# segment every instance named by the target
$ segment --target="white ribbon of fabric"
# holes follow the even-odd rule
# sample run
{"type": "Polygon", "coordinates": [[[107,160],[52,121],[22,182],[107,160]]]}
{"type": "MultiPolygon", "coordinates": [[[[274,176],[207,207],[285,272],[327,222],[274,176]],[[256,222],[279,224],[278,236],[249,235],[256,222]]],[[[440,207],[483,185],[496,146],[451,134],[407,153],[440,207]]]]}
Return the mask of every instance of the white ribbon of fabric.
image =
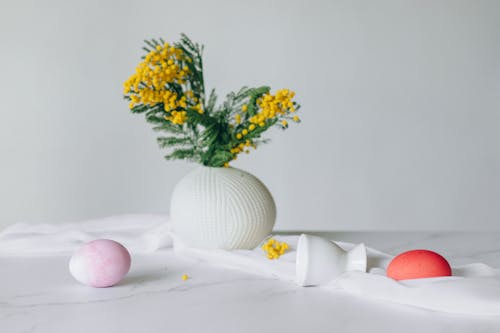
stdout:
{"type": "MultiPolygon", "coordinates": [[[[295,261],[298,236],[274,236],[277,240],[287,242],[291,249],[277,260],[268,260],[259,247],[253,250],[203,250],[186,247],[173,235],[170,224],[165,216],[149,215],[126,215],[86,221],[77,223],[51,224],[15,224],[0,232],[0,256],[49,256],[70,254],[83,244],[92,240],[101,238],[112,239],[123,244],[132,253],[150,253],[162,248],[173,247],[176,254],[200,260],[209,264],[274,278],[293,283],[295,276],[295,261]]],[[[385,269],[392,256],[368,247],[368,272],[347,272],[328,284],[318,287],[326,290],[343,290],[363,297],[407,305],[434,311],[473,315],[500,315],[500,271],[481,263],[453,267],[453,276],[449,277],[396,281],[385,276],[385,269]]],[[[354,244],[336,241],[337,244],[346,250],[353,248],[354,244]]]]}

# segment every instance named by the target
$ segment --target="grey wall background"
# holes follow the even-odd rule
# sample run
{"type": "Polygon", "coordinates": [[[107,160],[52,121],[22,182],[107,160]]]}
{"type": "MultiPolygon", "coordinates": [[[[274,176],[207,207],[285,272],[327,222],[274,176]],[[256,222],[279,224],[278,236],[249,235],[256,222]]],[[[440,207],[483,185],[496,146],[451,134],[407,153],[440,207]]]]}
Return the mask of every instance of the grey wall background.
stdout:
{"type": "Polygon", "coordinates": [[[125,213],[167,213],[171,190],[177,180],[195,166],[180,162],[166,163],[156,145],[155,136],[141,116],[131,115],[121,97],[123,83],[139,60],[143,38],[160,37],[174,41],[182,31],[206,45],[205,60],[207,88],[217,87],[220,96],[246,85],[268,84],[275,88],[291,87],[303,106],[301,116],[304,122],[283,133],[277,130],[270,135],[273,143],[239,159],[234,166],[248,170],[263,180],[275,195],[279,212],[276,229],[354,230],[361,229],[500,229],[500,1],[290,1],[164,1],[0,1],[0,87],[1,109],[0,136],[0,227],[16,222],[58,222],[125,213]]]}

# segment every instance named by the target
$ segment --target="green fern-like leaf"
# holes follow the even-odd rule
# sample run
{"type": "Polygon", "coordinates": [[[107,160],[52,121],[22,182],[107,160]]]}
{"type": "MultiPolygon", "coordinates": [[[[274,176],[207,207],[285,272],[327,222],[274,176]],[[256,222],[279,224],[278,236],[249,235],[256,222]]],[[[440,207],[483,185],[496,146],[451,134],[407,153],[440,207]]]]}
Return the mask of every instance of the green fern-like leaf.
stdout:
{"type": "Polygon", "coordinates": [[[173,146],[188,145],[192,144],[192,140],[188,137],[158,137],[157,139],[158,145],[162,148],[168,148],[173,146]]]}
{"type": "Polygon", "coordinates": [[[195,158],[196,154],[195,150],[193,149],[177,149],[172,152],[172,153],[165,156],[165,159],[169,160],[182,159],[186,159],[191,160],[195,158]]]}

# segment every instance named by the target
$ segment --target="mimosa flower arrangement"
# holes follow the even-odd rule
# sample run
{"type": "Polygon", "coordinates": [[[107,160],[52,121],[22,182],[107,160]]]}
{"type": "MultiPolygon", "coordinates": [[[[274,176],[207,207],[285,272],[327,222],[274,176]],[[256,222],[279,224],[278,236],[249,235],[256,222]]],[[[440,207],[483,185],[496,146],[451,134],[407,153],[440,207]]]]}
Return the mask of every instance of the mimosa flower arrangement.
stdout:
{"type": "Polygon", "coordinates": [[[263,133],[272,127],[287,128],[290,122],[301,122],[296,113],[300,106],[294,100],[294,92],[288,89],[281,89],[272,94],[269,87],[265,86],[253,88],[243,87],[239,91],[228,94],[225,101],[220,105],[216,105],[217,97],[213,89],[207,97],[205,90],[202,56],[203,46],[193,42],[185,35],[181,35],[180,41],[170,44],[161,39],[146,40],[143,49],[147,52],[133,74],[124,82],[124,98],[128,100],[131,113],[145,113],[146,120],[154,125],[153,129],[168,134],[157,139],[161,148],[169,149],[166,159],[186,159],[211,167],[219,167],[226,166],[242,152],[248,153],[251,149],[267,141],[261,137],[263,133]]]}

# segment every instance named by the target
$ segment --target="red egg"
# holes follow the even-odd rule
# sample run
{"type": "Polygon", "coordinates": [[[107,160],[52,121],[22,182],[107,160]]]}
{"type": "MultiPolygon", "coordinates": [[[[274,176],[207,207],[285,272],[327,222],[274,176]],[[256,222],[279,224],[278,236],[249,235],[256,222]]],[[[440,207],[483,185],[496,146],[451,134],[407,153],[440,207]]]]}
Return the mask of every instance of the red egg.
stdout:
{"type": "Polygon", "coordinates": [[[397,280],[401,280],[436,277],[451,276],[451,268],[447,260],[442,256],[435,252],[427,250],[412,250],[400,254],[391,261],[387,268],[387,276],[397,280]]]}

